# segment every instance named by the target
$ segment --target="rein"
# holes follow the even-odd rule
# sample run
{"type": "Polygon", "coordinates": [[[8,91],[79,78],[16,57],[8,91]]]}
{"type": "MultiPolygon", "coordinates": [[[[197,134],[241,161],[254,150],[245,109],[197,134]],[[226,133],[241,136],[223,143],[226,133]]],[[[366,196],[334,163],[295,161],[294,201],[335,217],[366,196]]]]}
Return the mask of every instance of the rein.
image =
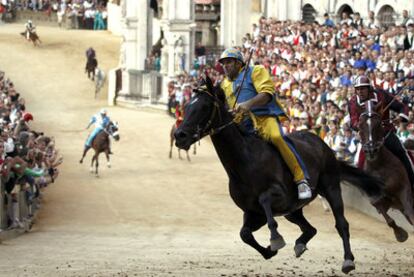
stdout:
{"type": "Polygon", "coordinates": [[[217,98],[207,91],[203,91],[213,98],[214,103],[214,107],[209,119],[205,127],[202,129],[197,126],[197,129],[196,134],[198,139],[196,140],[200,140],[204,137],[208,135],[212,136],[217,134],[229,126],[235,123],[234,119],[216,128],[212,128],[211,130],[207,131],[211,126],[218,115],[220,121],[222,120],[222,116],[220,112],[219,100],[217,98]]]}

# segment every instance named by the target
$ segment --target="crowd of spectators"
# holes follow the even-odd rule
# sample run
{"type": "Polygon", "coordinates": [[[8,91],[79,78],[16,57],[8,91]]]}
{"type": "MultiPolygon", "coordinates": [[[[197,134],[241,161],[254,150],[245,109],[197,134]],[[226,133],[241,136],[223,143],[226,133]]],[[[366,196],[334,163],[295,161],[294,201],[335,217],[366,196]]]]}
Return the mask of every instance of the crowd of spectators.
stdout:
{"type": "Polygon", "coordinates": [[[107,18],[108,16],[106,7],[108,0],[24,0],[20,1],[12,0],[1,0],[0,10],[5,12],[10,9],[31,10],[37,12],[45,12],[49,17],[54,12],[57,16],[57,20],[60,27],[65,23],[67,28],[74,29],[78,29],[103,30],[107,28],[107,18]]]}
{"type": "MultiPolygon", "coordinates": [[[[244,54],[246,61],[253,46],[251,65],[260,64],[267,68],[273,80],[279,99],[289,114],[290,120],[284,123],[284,132],[289,133],[298,130],[308,129],[318,134],[337,154],[339,158],[352,163],[359,144],[357,135],[349,126],[348,101],[354,93],[353,82],[357,76],[365,74],[371,79],[373,89],[380,89],[392,94],[410,107],[409,123],[395,122],[400,139],[414,138],[414,21],[408,16],[408,12],[404,10],[402,23],[381,26],[371,11],[367,20],[363,20],[357,12],[351,16],[344,12],[336,24],[326,13],[324,22],[305,23],[300,21],[281,21],[271,18],[261,17],[258,23],[252,25],[252,32],[245,35],[238,47],[244,54]]],[[[168,89],[170,97],[169,110],[172,115],[176,104],[185,105],[183,94],[188,94],[202,70],[206,70],[218,83],[224,78],[219,63],[211,66],[206,65],[177,76],[175,81],[170,83],[168,89]]]]}
{"type": "Polygon", "coordinates": [[[63,158],[55,147],[55,142],[53,137],[46,136],[41,132],[33,130],[30,126],[30,122],[34,119],[33,115],[26,110],[26,105],[25,100],[17,91],[13,83],[5,75],[5,73],[0,71],[0,171],[2,191],[6,194],[0,196],[4,199],[5,206],[0,207],[4,211],[12,211],[7,213],[7,226],[2,226],[9,229],[14,228],[21,228],[25,226],[24,222],[30,222],[35,208],[32,204],[37,203],[42,189],[57,178],[59,172],[57,168],[62,162],[63,158]],[[24,192],[26,202],[28,209],[28,214],[24,217],[19,210],[21,197],[18,195],[24,192]]]}

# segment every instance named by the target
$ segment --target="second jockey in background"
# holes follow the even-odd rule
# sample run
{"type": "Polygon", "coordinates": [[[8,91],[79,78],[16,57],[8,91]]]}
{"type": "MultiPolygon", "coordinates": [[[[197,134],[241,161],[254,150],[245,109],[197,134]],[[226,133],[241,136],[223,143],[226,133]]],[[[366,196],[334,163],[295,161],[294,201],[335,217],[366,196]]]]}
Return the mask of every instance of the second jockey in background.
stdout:
{"type": "Polygon", "coordinates": [[[93,116],[92,117],[86,129],[90,129],[88,128],[93,124],[95,124],[95,128],[90,135],[87,140],[85,144],[85,151],[86,151],[91,148],[93,139],[94,139],[99,132],[105,129],[110,122],[110,118],[107,115],[107,111],[103,108],[99,113],[93,116]]]}
{"type": "MultiPolygon", "coordinates": [[[[398,114],[400,119],[404,122],[408,122],[408,106],[395,99],[392,95],[381,90],[374,90],[371,85],[370,80],[365,76],[359,76],[355,81],[354,88],[355,86],[355,95],[350,99],[349,106],[349,112],[351,120],[351,127],[357,131],[358,127],[359,119],[366,101],[370,100],[381,105],[382,109],[389,105],[389,108],[382,112],[381,117],[383,123],[384,133],[384,146],[390,151],[401,161],[406,169],[411,184],[414,185],[414,168],[407,151],[402,144],[396,134],[396,130],[390,119],[390,109],[398,114]]],[[[362,168],[364,159],[359,158],[358,167],[362,168]]]]}
{"type": "Polygon", "coordinates": [[[27,40],[30,40],[30,33],[34,33],[36,32],[36,28],[34,24],[33,24],[31,20],[28,20],[25,25],[25,29],[26,35],[27,40]]]}

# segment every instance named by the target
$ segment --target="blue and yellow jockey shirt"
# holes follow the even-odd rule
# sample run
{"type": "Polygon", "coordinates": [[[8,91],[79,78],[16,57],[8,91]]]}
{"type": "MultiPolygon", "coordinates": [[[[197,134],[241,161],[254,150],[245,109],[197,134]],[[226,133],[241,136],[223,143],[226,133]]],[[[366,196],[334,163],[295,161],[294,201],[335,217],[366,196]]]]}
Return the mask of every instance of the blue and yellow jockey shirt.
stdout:
{"type": "Polygon", "coordinates": [[[286,115],[280,104],[276,98],[274,83],[273,83],[267,70],[260,65],[251,66],[242,68],[239,74],[235,80],[231,81],[226,77],[221,84],[221,86],[225,93],[227,104],[232,108],[236,99],[236,94],[238,87],[240,87],[244,74],[244,70],[248,69],[248,71],[236,103],[242,103],[251,99],[259,93],[267,93],[272,96],[272,100],[262,106],[252,108],[251,112],[257,116],[263,116],[265,115],[279,117],[279,116],[286,117],[286,115]]]}

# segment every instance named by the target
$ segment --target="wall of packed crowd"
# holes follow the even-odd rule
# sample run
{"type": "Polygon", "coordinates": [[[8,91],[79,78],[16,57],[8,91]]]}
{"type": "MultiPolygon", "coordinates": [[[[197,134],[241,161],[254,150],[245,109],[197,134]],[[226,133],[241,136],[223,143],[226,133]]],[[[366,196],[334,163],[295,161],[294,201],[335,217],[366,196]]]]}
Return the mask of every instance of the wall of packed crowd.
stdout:
{"type": "MultiPolygon", "coordinates": [[[[361,75],[367,75],[374,89],[388,92],[409,107],[409,122],[400,122],[397,116],[391,115],[396,128],[398,137],[403,141],[414,138],[414,65],[413,61],[414,45],[414,22],[405,9],[402,14],[401,22],[394,24],[382,24],[377,21],[374,12],[369,12],[368,19],[362,20],[358,12],[350,15],[345,12],[335,22],[326,13],[323,22],[283,21],[272,18],[261,17],[252,27],[251,32],[245,34],[238,47],[244,54],[245,60],[249,55],[250,49],[254,47],[250,65],[261,64],[267,69],[273,81],[280,100],[288,112],[290,120],[284,122],[284,133],[290,133],[299,130],[309,130],[319,135],[334,150],[339,158],[354,163],[356,154],[360,147],[358,135],[351,129],[348,108],[349,99],[355,94],[353,85],[356,78],[361,75]]],[[[168,84],[169,98],[168,110],[173,116],[177,110],[182,110],[190,98],[192,90],[201,72],[205,70],[219,83],[223,78],[223,71],[219,63],[212,64],[204,63],[205,57],[198,55],[197,61],[189,72],[184,72],[168,84]]]]}
{"type": "Polygon", "coordinates": [[[30,124],[36,117],[28,111],[25,100],[17,90],[12,81],[7,77],[5,73],[0,71],[0,177],[1,181],[0,194],[0,239],[5,237],[15,230],[27,230],[31,227],[36,210],[40,207],[41,198],[43,189],[55,181],[59,174],[58,167],[63,161],[63,158],[55,147],[55,143],[54,138],[46,135],[42,132],[33,129],[30,124]]]}
{"type": "Polygon", "coordinates": [[[2,0],[1,11],[3,21],[7,21],[9,11],[14,11],[14,17],[19,17],[19,13],[25,15],[20,18],[31,18],[36,20],[49,19],[55,19],[60,26],[64,26],[69,29],[78,29],[101,30],[107,29],[108,12],[106,8],[108,0],[2,0]],[[29,11],[37,13],[35,14],[25,14],[29,11]],[[35,16],[42,13],[43,17],[35,16]]]}

